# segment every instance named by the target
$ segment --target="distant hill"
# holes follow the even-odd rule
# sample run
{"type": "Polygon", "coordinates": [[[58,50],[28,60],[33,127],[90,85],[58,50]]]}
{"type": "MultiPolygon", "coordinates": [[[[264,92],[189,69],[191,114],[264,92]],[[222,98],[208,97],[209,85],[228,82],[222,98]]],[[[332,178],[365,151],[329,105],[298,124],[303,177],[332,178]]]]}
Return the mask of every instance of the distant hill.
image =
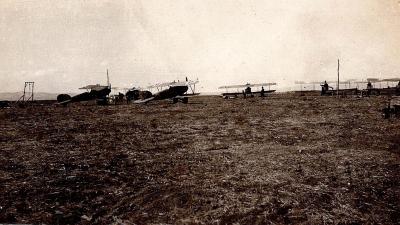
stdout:
{"type": "MultiPolygon", "coordinates": [[[[23,92],[7,92],[1,93],[0,91],[0,100],[17,101],[23,94],[23,92]]],[[[58,94],[54,93],[38,92],[36,93],[34,93],[34,100],[56,100],[58,94]]],[[[75,94],[71,94],[69,95],[73,95],[75,94]]]]}

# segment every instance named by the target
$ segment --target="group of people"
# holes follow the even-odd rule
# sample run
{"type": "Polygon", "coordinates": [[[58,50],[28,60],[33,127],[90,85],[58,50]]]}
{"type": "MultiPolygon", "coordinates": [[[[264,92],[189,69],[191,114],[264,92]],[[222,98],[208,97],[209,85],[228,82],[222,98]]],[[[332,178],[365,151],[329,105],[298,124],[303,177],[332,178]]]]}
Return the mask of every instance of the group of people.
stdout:
{"type": "MultiPolygon", "coordinates": [[[[249,95],[250,97],[254,97],[254,96],[251,90],[251,87],[246,87],[242,92],[244,98],[245,98],[249,95]]],[[[265,92],[264,87],[262,87],[260,93],[260,97],[265,97],[265,92]]]]}

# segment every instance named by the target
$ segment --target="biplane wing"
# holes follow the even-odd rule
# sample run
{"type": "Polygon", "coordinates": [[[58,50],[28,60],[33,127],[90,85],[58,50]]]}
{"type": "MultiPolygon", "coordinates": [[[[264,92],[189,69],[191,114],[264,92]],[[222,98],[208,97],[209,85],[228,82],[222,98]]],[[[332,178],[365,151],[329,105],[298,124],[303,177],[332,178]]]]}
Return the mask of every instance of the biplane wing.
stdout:
{"type": "Polygon", "coordinates": [[[101,85],[97,84],[95,85],[87,85],[83,87],[79,88],[80,89],[102,89],[107,88],[110,86],[101,85]]]}
{"type": "Polygon", "coordinates": [[[391,82],[399,82],[400,80],[400,78],[389,78],[387,79],[383,79],[380,81],[391,82]]]}
{"type": "Polygon", "coordinates": [[[247,85],[234,85],[222,86],[218,88],[221,89],[228,89],[233,88],[231,89],[236,88],[240,88],[253,87],[253,86],[249,84],[247,85]]]}
{"type": "Polygon", "coordinates": [[[252,84],[248,83],[244,85],[231,85],[218,87],[218,89],[222,89],[239,88],[256,87],[266,86],[270,86],[277,85],[276,83],[266,83],[252,84]]]}
{"type": "Polygon", "coordinates": [[[87,85],[83,87],[78,88],[80,89],[87,90],[87,89],[91,89],[95,87],[98,87],[100,85],[87,85]]]}
{"type": "Polygon", "coordinates": [[[61,102],[55,103],[57,105],[65,105],[73,101],[71,100],[73,99],[68,99],[70,100],[66,100],[61,102]]]}
{"type": "Polygon", "coordinates": [[[301,81],[295,81],[295,84],[307,84],[307,82],[301,81]]]}
{"type": "MultiPolygon", "coordinates": [[[[186,100],[188,98],[194,96],[192,95],[179,95],[171,98],[167,98],[171,100],[177,99],[180,100],[186,100]]],[[[150,97],[150,98],[138,100],[137,100],[132,103],[139,104],[146,103],[156,99],[156,97],[150,97]]],[[[158,100],[160,100],[159,98],[158,100]]]]}
{"type": "Polygon", "coordinates": [[[173,82],[168,85],[169,86],[173,86],[171,87],[178,86],[186,86],[189,84],[186,82],[173,82]]]}
{"type": "Polygon", "coordinates": [[[137,104],[141,104],[149,102],[155,99],[155,97],[150,97],[150,98],[138,100],[134,101],[133,103],[137,104]]]}
{"type": "Polygon", "coordinates": [[[268,86],[273,86],[278,84],[276,83],[272,82],[274,83],[265,83],[253,84],[253,87],[268,86]]]}
{"type": "Polygon", "coordinates": [[[200,82],[198,81],[200,80],[191,81],[193,80],[189,80],[185,81],[177,81],[160,83],[148,86],[147,88],[151,89],[154,88],[159,88],[171,86],[183,86],[194,85],[200,82]]]}
{"type": "Polygon", "coordinates": [[[378,82],[381,80],[377,78],[367,78],[367,81],[370,82],[378,82]]]}
{"type": "Polygon", "coordinates": [[[295,81],[295,84],[300,84],[298,85],[303,84],[321,84],[324,82],[316,81],[307,82],[305,81],[295,81]]]}
{"type": "Polygon", "coordinates": [[[106,100],[103,98],[83,98],[85,99],[74,98],[74,97],[72,98],[71,99],[60,102],[54,103],[57,105],[66,105],[70,103],[77,102],[81,102],[94,101],[98,101],[98,102],[106,100]]]}
{"type": "Polygon", "coordinates": [[[180,95],[170,98],[171,99],[175,99],[173,98],[177,99],[181,99],[190,98],[194,96],[198,95],[201,93],[196,93],[194,94],[186,94],[180,95]]]}
{"type": "Polygon", "coordinates": [[[182,96],[184,97],[190,97],[200,95],[200,93],[187,93],[182,96]]]}
{"type": "Polygon", "coordinates": [[[148,86],[147,88],[151,89],[156,88],[160,88],[164,87],[169,86],[175,82],[166,82],[164,83],[160,83],[148,86]]]}
{"type": "Polygon", "coordinates": [[[147,88],[151,89],[154,88],[160,88],[172,86],[183,86],[187,85],[187,82],[181,82],[177,81],[179,82],[173,81],[175,82],[168,82],[160,83],[148,86],[147,88]]]}

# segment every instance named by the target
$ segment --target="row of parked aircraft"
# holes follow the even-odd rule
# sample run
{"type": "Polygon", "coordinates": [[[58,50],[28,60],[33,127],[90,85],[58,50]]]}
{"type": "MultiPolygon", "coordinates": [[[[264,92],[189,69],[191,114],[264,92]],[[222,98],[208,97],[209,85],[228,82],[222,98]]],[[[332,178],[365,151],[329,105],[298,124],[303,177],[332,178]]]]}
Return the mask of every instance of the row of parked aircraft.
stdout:
{"type": "MultiPolygon", "coordinates": [[[[87,91],[74,96],[64,94],[60,94],[57,98],[58,104],[65,105],[70,103],[95,100],[100,105],[108,104],[111,98],[115,102],[124,100],[135,103],[147,103],[156,100],[164,100],[168,99],[175,103],[179,102],[188,103],[189,97],[200,94],[196,92],[196,86],[199,82],[198,79],[194,81],[190,80],[186,77],[185,81],[175,81],[148,86],[146,90],[134,88],[127,89],[125,94],[121,93],[110,97],[111,91],[119,88],[112,88],[109,80],[108,69],[107,72],[107,85],[89,85],[79,88],[87,91]],[[151,92],[155,89],[155,93],[151,92]]],[[[391,95],[396,95],[400,93],[400,78],[395,78],[379,80],[379,79],[370,78],[365,81],[347,80],[339,83],[343,88],[336,90],[327,84],[336,82],[309,82],[297,81],[294,83],[300,85],[302,94],[304,85],[313,85],[313,91],[316,91],[315,86],[321,86],[322,90],[320,95],[332,95],[336,93],[351,94],[358,95],[359,93],[363,94],[363,90],[368,95],[391,93],[391,95]],[[396,87],[378,88],[376,84],[384,82],[395,82],[399,83],[396,87]],[[366,89],[359,89],[358,84],[368,84],[366,89]],[[350,87],[353,85],[357,85],[357,87],[350,87]]],[[[259,96],[263,97],[277,90],[271,88],[278,83],[261,83],[253,84],[247,83],[242,85],[222,86],[218,88],[226,91],[221,94],[225,98],[236,98],[240,96],[247,97],[259,96]]]]}
{"type": "MultiPolygon", "coordinates": [[[[128,102],[138,103],[136,104],[145,103],[155,100],[162,100],[169,99],[176,103],[180,101],[184,103],[188,103],[188,98],[195,95],[200,94],[195,92],[196,85],[199,81],[198,80],[194,81],[189,80],[186,78],[185,82],[175,81],[166,83],[162,83],[154,85],[148,87],[148,89],[157,89],[157,92],[153,94],[153,93],[147,90],[142,90],[134,88],[128,89],[125,94],[119,93],[119,95],[114,96],[114,101],[121,101],[125,98],[128,102]]],[[[109,80],[108,69],[107,71],[107,85],[89,85],[79,88],[87,91],[72,97],[67,94],[61,94],[57,96],[58,104],[62,105],[66,105],[74,102],[91,101],[95,100],[97,104],[102,105],[108,104],[110,99],[109,96],[112,90],[118,88],[112,88],[109,80]]]]}
{"type": "MultiPolygon", "coordinates": [[[[119,88],[111,87],[109,80],[109,74],[107,69],[107,85],[89,85],[79,88],[79,89],[87,91],[80,94],[73,96],[66,94],[61,94],[57,96],[57,104],[64,105],[64,106],[74,102],[93,101],[100,105],[104,105],[109,103],[111,98],[114,101],[122,101],[124,100],[138,104],[145,103],[156,100],[170,100],[174,103],[180,102],[184,103],[188,103],[189,98],[199,94],[196,90],[196,86],[199,82],[199,80],[190,80],[186,77],[185,81],[177,81],[156,84],[154,85],[148,86],[146,90],[136,88],[126,89],[125,94],[121,93],[110,97],[112,90],[116,90],[119,88]],[[156,92],[153,94],[153,89],[156,92]]],[[[221,86],[219,89],[224,89],[228,90],[237,89],[237,92],[226,92],[222,94],[223,97],[228,98],[233,98],[243,94],[252,96],[257,95],[265,96],[266,94],[275,92],[277,90],[271,90],[271,86],[276,85],[276,83],[272,83],[250,84],[249,83],[242,85],[221,86]],[[251,88],[259,88],[255,91],[251,91],[251,88]],[[246,88],[241,92],[238,89],[246,88]],[[269,88],[265,91],[264,87],[269,88]],[[259,90],[260,86],[262,90],[259,90]]]]}

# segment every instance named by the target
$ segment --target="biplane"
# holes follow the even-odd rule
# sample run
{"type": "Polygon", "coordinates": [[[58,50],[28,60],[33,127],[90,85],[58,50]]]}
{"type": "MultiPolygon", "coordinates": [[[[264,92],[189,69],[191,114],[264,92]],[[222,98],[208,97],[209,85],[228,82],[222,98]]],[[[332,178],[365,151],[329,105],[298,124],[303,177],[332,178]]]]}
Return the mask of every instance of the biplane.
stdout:
{"type": "MultiPolygon", "coordinates": [[[[347,79],[349,80],[341,81],[339,83],[339,89],[338,91],[338,87],[337,87],[334,89],[329,90],[324,94],[327,95],[336,95],[338,94],[342,96],[353,95],[357,95],[359,94],[359,90],[358,87],[353,87],[356,85],[354,85],[356,80],[354,79],[347,79]],[[340,88],[341,87],[343,87],[344,85],[344,88],[340,88]]],[[[328,81],[328,83],[332,83],[336,85],[337,86],[337,81],[328,81]]]]}
{"type": "Polygon", "coordinates": [[[61,94],[57,96],[57,104],[63,105],[65,106],[70,103],[77,102],[90,101],[95,100],[98,105],[104,105],[108,103],[108,97],[111,92],[111,85],[109,81],[108,69],[107,72],[107,85],[102,85],[98,84],[94,85],[88,85],[80,88],[78,89],[85,90],[87,91],[85,92],[72,97],[70,95],[66,94],[61,94]]]}
{"type": "Polygon", "coordinates": [[[277,83],[265,83],[253,84],[247,83],[243,85],[236,85],[222,86],[217,89],[225,89],[225,92],[221,94],[223,98],[237,98],[240,96],[246,97],[249,96],[251,97],[258,96],[262,97],[268,94],[275,92],[277,90],[272,90],[271,87],[277,85],[277,83]],[[252,88],[257,88],[257,90],[256,91],[252,91],[251,87],[252,88]],[[230,91],[228,91],[233,89],[235,91],[231,92],[230,91]],[[269,88],[266,90],[263,88],[265,87],[269,88]]]}
{"type": "Polygon", "coordinates": [[[366,88],[361,90],[362,95],[370,96],[371,95],[382,95],[395,96],[395,95],[399,96],[400,94],[400,78],[379,79],[375,78],[368,78],[367,81],[362,81],[358,83],[362,83],[366,84],[366,88]],[[386,87],[382,88],[382,84],[383,84],[386,83],[386,87]]]}
{"type": "Polygon", "coordinates": [[[354,79],[350,79],[348,80],[339,82],[340,87],[345,87],[338,90],[337,89],[337,81],[332,81],[316,82],[312,82],[296,81],[295,84],[300,85],[300,91],[295,91],[295,93],[300,93],[300,95],[315,95],[319,94],[323,96],[329,96],[338,94],[341,95],[356,95],[359,93],[359,89],[356,87],[354,87],[355,80],[354,79]],[[322,89],[320,91],[315,88],[318,87],[322,89]],[[334,84],[335,87],[330,86],[330,84],[334,84]],[[309,87],[312,85],[312,89],[311,91],[309,87]]]}
{"type": "Polygon", "coordinates": [[[320,88],[319,87],[322,83],[318,81],[318,82],[313,81],[309,82],[301,81],[295,81],[295,84],[298,85],[299,85],[300,89],[299,91],[295,91],[296,95],[298,92],[301,96],[308,95],[319,95],[320,93],[320,92],[316,87],[320,88]]]}
{"type": "Polygon", "coordinates": [[[177,103],[179,101],[186,104],[191,96],[199,95],[200,94],[195,92],[196,84],[199,83],[199,80],[193,81],[189,80],[186,76],[186,81],[184,82],[176,81],[164,83],[155,84],[148,87],[147,88],[151,90],[153,89],[157,89],[157,92],[154,94],[150,94],[146,96],[142,99],[134,101],[134,103],[146,103],[155,100],[168,100],[166,99],[172,100],[173,103],[177,103]]]}

